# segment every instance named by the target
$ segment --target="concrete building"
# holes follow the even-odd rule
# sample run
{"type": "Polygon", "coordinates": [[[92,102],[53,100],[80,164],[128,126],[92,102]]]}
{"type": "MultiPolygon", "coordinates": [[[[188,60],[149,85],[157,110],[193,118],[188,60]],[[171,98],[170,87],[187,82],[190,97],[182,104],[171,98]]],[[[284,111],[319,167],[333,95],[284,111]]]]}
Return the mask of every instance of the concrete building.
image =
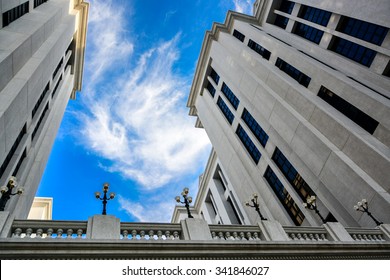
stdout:
{"type": "Polygon", "coordinates": [[[0,7],[0,167],[0,185],[6,185],[10,176],[17,176],[19,186],[23,186],[25,190],[24,195],[14,197],[8,201],[5,210],[10,212],[17,218],[25,219],[29,213],[39,183],[51,150],[58,129],[69,98],[76,98],[76,92],[81,89],[87,26],[88,4],[81,0],[31,0],[27,1],[15,0],[0,0],[0,7]]]}
{"type": "MultiPolygon", "coordinates": [[[[193,216],[205,218],[210,224],[256,224],[261,218],[253,208],[245,207],[245,201],[250,200],[253,193],[257,193],[261,214],[270,221],[279,221],[282,225],[317,226],[324,223],[318,214],[302,206],[309,197],[316,196],[318,212],[326,222],[338,222],[347,227],[373,227],[377,225],[367,214],[353,209],[359,200],[367,199],[369,210],[381,222],[390,223],[390,74],[390,2],[386,0],[371,1],[359,0],[323,1],[309,0],[283,1],[259,0],[254,3],[253,16],[228,11],[224,24],[214,23],[211,31],[206,32],[187,105],[191,115],[197,117],[196,126],[205,129],[214,147],[204,173],[200,178],[198,195],[193,208],[193,216]]],[[[185,216],[184,208],[177,207],[171,221],[178,221],[185,216]]]]}

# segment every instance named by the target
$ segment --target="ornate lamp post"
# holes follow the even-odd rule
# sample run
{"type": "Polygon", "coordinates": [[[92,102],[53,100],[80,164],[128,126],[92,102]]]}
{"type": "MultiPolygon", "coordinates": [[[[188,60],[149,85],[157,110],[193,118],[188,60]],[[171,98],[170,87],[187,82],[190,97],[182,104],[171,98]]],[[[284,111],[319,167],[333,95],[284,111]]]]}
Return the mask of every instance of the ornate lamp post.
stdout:
{"type": "Polygon", "coordinates": [[[366,199],[363,199],[356,204],[358,205],[354,205],[354,209],[357,211],[364,212],[362,213],[367,213],[367,215],[373,219],[377,226],[378,226],[384,223],[380,221],[379,221],[369,212],[368,207],[368,203],[366,199]]]}
{"type": "Polygon", "coordinates": [[[183,195],[184,201],[181,201],[180,196],[176,196],[175,198],[176,202],[180,203],[185,204],[185,206],[187,210],[188,218],[193,218],[192,214],[191,216],[190,207],[189,209],[190,205],[188,204],[192,203],[192,197],[188,197],[189,190],[188,188],[184,188],[182,194],[181,192],[182,197],[183,195]]]}
{"type": "Polygon", "coordinates": [[[326,219],[324,219],[322,215],[320,213],[317,207],[316,202],[316,196],[309,196],[311,197],[307,198],[307,203],[303,203],[303,206],[308,209],[310,210],[314,210],[317,215],[319,216],[323,223],[326,223],[326,219]]]}
{"type": "Polygon", "coordinates": [[[11,176],[6,186],[4,186],[0,187],[0,191],[2,195],[2,196],[0,199],[0,211],[4,211],[6,205],[11,196],[18,195],[16,194],[21,195],[24,191],[24,189],[20,187],[18,188],[17,189],[15,193],[12,193],[12,191],[17,185],[17,181],[16,177],[12,176],[11,176]]]}
{"type": "Polygon", "coordinates": [[[102,215],[106,215],[106,205],[108,200],[114,199],[115,195],[115,193],[110,193],[109,198],[107,198],[107,194],[109,187],[109,183],[104,183],[103,186],[103,197],[100,197],[100,192],[95,192],[95,197],[98,199],[102,200],[103,206],[103,208],[102,215]]]}
{"type": "Polygon", "coordinates": [[[268,220],[261,214],[258,201],[258,195],[256,192],[254,195],[253,193],[253,198],[251,199],[252,205],[251,205],[249,201],[246,201],[245,205],[249,207],[251,207],[255,208],[256,211],[259,215],[262,221],[263,220],[268,220]]]}

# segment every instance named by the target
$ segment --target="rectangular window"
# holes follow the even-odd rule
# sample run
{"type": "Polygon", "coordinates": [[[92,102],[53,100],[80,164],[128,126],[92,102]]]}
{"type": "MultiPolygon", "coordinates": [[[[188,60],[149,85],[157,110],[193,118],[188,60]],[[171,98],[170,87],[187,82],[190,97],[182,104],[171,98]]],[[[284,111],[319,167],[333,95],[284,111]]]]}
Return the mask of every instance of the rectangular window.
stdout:
{"type": "Polygon", "coordinates": [[[264,176],[268,183],[271,187],[275,193],[294,223],[294,224],[298,226],[302,224],[302,223],[305,218],[304,214],[301,212],[299,208],[290,195],[271,168],[268,166],[264,176]]]}
{"type": "Polygon", "coordinates": [[[282,0],[281,4],[279,8],[279,10],[286,13],[291,14],[295,3],[291,1],[282,0]]]}
{"type": "Polygon", "coordinates": [[[265,147],[269,137],[266,133],[257,122],[249,112],[244,108],[243,115],[242,113],[242,118],[247,125],[258,140],[263,147],[265,147]]]}
{"type": "Polygon", "coordinates": [[[233,35],[233,36],[242,42],[244,42],[245,36],[245,35],[235,29],[234,28],[233,35]]]}
{"type": "Polygon", "coordinates": [[[209,75],[216,84],[217,86],[220,78],[220,77],[214,69],[210,67],[211,68],[210,73],[209,75]]]}
{"type": "Polygon", "coordinates": [[[9,25],[11,23],[21,17],[25,14],[29,12],[29,3],[28,1],[14,8],[3,13],[3,27],[5,27],[9,25]]]}
{"type": "Polygon", "coordinates": [[[17,138],[14,143],[6,157],[3,163],[0,168],[0,178],[2,177],[7,167],[11,160],[19,145],[27,131],[27,127],[26,124],[25,124],[18,135],[17,138]]]}
{"type": "Polygon", "coordinates": [[[336,37],[338,36],[333,36],[333,39],[329,49],[339,54],[352,60],[365,66],[370,67],[375,57],[376,51],[370,49],[342,38],[336,37]]]}
{"type": "Polygon", "coordinates": [[[326,27],[328,23],[331,16],[331,12],[330,12],[316,8],[304,5],[302,5],[301,9],[298,15],[298,17],[302,18],[309,21],[326,27]]]}
{"type": "Polygon", "coordinates": [[[237,110],[239,104],[239,100],[226,84],[223,81],[223,84],[221,90],[224,94],[233,107],[237,110]]]}
{"type": "Polygon", "coordinates": [[[271,53],[271,52],[266,49],[252,40],[250,39],[248,43],[248,47],[250,48],[259,54],[265,59],[269,60],[271,53]]]}
{"type": "Polygon", "coordinates": [[[207,85],[206,87],[209,92],[213,98],[215,95],[215,93],[216,91],[212,84],[208,81],[207,85]]]}
{"type": "Polygon", "coordinates": [[[34,0],[34,8],[35,8],[48,1],[49,0],[34,0]]]}
{"type": "Polygon", "coordinates": [[[258,164],[259,161],[261,157],[261,154],[253,142],[245,131],[241,126],[242,125],[238,125],[236,132],[236,133],[246,149],[256,164],[258,164]]]}
{"type": "Polygon", "coordinates": [[[308,197],[315,194],[310,187],[297,171],[288,160],[280,150],[276,146],[272,159],[289,182],[294,188],[302,199],[305,203],[308,197]]]}
{"type": "Polygon", "coordinates": [[[49,102],[48,102],[45,107],[34,129],[32,133],[31,140],[33,141],[37,132],[44,117],[49,108],[49,102]]]}
{"type": "Polygon", "coordinates": [[[229,123],[232,124],[233,120],[234,120],[234,116],[232,112],[230,110],[226,104],[219,95],[217,102],[218,107],[219,107],[229,123]]]}
{"type": "Polygon", "coordinates": [[[277,58],[277,60],[275,64],[278,68],[300,83],[302,85],[306,87],[308,87],[309,84],[311,80],[312,79],[294,67],[287,63],[283,60],[279,58],[277,58]]]}
{"type": "Polygon", "coordinates": [[[34,107],[32,111],[32,117],[33,119],[39,107],[46,95],[49,90],[49,82],[48,82],[45,88],[41,94],[34,107]]]}
{"type": "Polygon", "coordinates": [[[388,28],[382,26],[367,22],[352,18],[344,16],[342,16],[340,20],[336,30],[354,37],[379,46],[381,45],[387,34],[388,28]]]}
{"type": "Polygon", "coordinates": [[[276,15],[275,21],[274,24],[275,25],[281,28],[285,29],[288,23],[289,19],[286,17],[280,15],[276,15]]]}
{"type": "Polygon", "coordinates": [[[21,165],[26,157],[27,155],[26,148],[25,148],[15,168],[13,172],[12,171],[12,176],[17,176],[17,174],[21,166],[21,165]]]}
{"type": "Polygon", "coordinates": [[[61,67],[63,63],[63,58],[61,58],[61,59],[53,73],[52,78],[54,79],[61,67]]]}
{"type": "Polygon", "coordinates": [[[324,33],[324,32],[315,28],[302,23],[297,22],[295,26],[293,32],[295,34],[308,40],[313,42],[317,44],[319,44],[321,40],[324,33]]]}
{"type": "Polygon", "coordinates": [[[334,93],[322,85],[319,91],[318,96],[339,111],[349,118],[361,127],[371,134],[373,134],[378,126],[379,122],[374,119],[356,107],[334,93]]]}
{"type": "Polygon", "coordinates": [[[62,75],[61,75],[57,83],[52,92],[52,99],[54,97],[56,93],[61,81],[62,81],[62,75]]]}

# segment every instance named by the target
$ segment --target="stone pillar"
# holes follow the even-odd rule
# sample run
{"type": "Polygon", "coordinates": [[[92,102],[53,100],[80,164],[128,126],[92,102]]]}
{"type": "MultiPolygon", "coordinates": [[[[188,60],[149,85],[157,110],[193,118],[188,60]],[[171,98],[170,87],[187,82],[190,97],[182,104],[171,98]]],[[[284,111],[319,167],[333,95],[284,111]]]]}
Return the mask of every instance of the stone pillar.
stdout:
{"type": "Polygon", "coordinates": [[[120,239],[120,220],[114,216],[110,215],[96,215],[89,218],[87,228],[87,239],[120,239]]]}
{"type": "Polygon", "coordinates": [[[390,240],[390,224],[381,224],[379,227],[386,237],[385,238],[386,240],[390,240]]]}
{"type": "Polygon", "coordinates": [[[181,219],[181,224],[183,239],[186,240],[210,240],[212,239],[210,229],[206,221],[202,219],[186,218],[188,219],[182,220],[181,219]]]}
{"type": "Polygon", "coordinates": [[[13,221],[13,216],[11,219],[10,213],[7,211],[1,211],[0,214],[0,237],[3,238],[9,237],[13,221]]]}
{"type": "Polygon", "coordinates": [[[350,234],[347,231],[342,225],[341,223],[335,222],[329,222],[323,225],[325,229],[326,229],[332,240],[337,241],[354,241],[350,234]]]}
{"type": "Polygon", "coordinates": [[[267,241],[287,241],[289,240],[288,236],[281,225],[278,221],[274,221],[264,220],[258,223],[262,234],[267,241]]]}

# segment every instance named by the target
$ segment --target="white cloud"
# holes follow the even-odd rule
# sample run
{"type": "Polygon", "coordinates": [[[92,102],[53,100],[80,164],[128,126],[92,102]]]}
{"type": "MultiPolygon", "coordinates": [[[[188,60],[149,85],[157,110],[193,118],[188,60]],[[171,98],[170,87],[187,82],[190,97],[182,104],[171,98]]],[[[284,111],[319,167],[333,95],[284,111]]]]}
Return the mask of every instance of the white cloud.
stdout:
{"type": "Polygon", "coordinates": [[[118,172],[127,178],[133,179],[147,189],[155,189],[176,181],[190,174],[194,175],[204,163],[209,151],[209,142],[204,130],[194,128],[194,118],[189,117],[185,103],[190,85],[190,78],[181,76],[175,69],[175,64],[180,56],[178,45],[180,41],[180,33],[170,40],[155,45],[141,54],[135,66],[128,70],[126,64],[132,57],[134,45],[125,40],[127,31],[121,27],[124,23],[124,14],[116,7],[111,7],[111,1],[95,1],[91,7],[90,30],[88,43],[92,43],[89,52],[90,61],[86,65],[88,74],[85,93],[87,97],[85,101],[90,112],[81,115],[82,131],[84,144],[102,157],[109,160],[112,164],[104,168],[113,172],[118,172]],[[107,25],[107,18],[113,18],[109,25],[107,25]]]}
{"type": "Polygon", "coordinates": [[[235,11],[242,13],[248,14],[252,14],[252,9],[254,1],[255,0],[233,0],[234,5],[235,7],[235,11]]]}

